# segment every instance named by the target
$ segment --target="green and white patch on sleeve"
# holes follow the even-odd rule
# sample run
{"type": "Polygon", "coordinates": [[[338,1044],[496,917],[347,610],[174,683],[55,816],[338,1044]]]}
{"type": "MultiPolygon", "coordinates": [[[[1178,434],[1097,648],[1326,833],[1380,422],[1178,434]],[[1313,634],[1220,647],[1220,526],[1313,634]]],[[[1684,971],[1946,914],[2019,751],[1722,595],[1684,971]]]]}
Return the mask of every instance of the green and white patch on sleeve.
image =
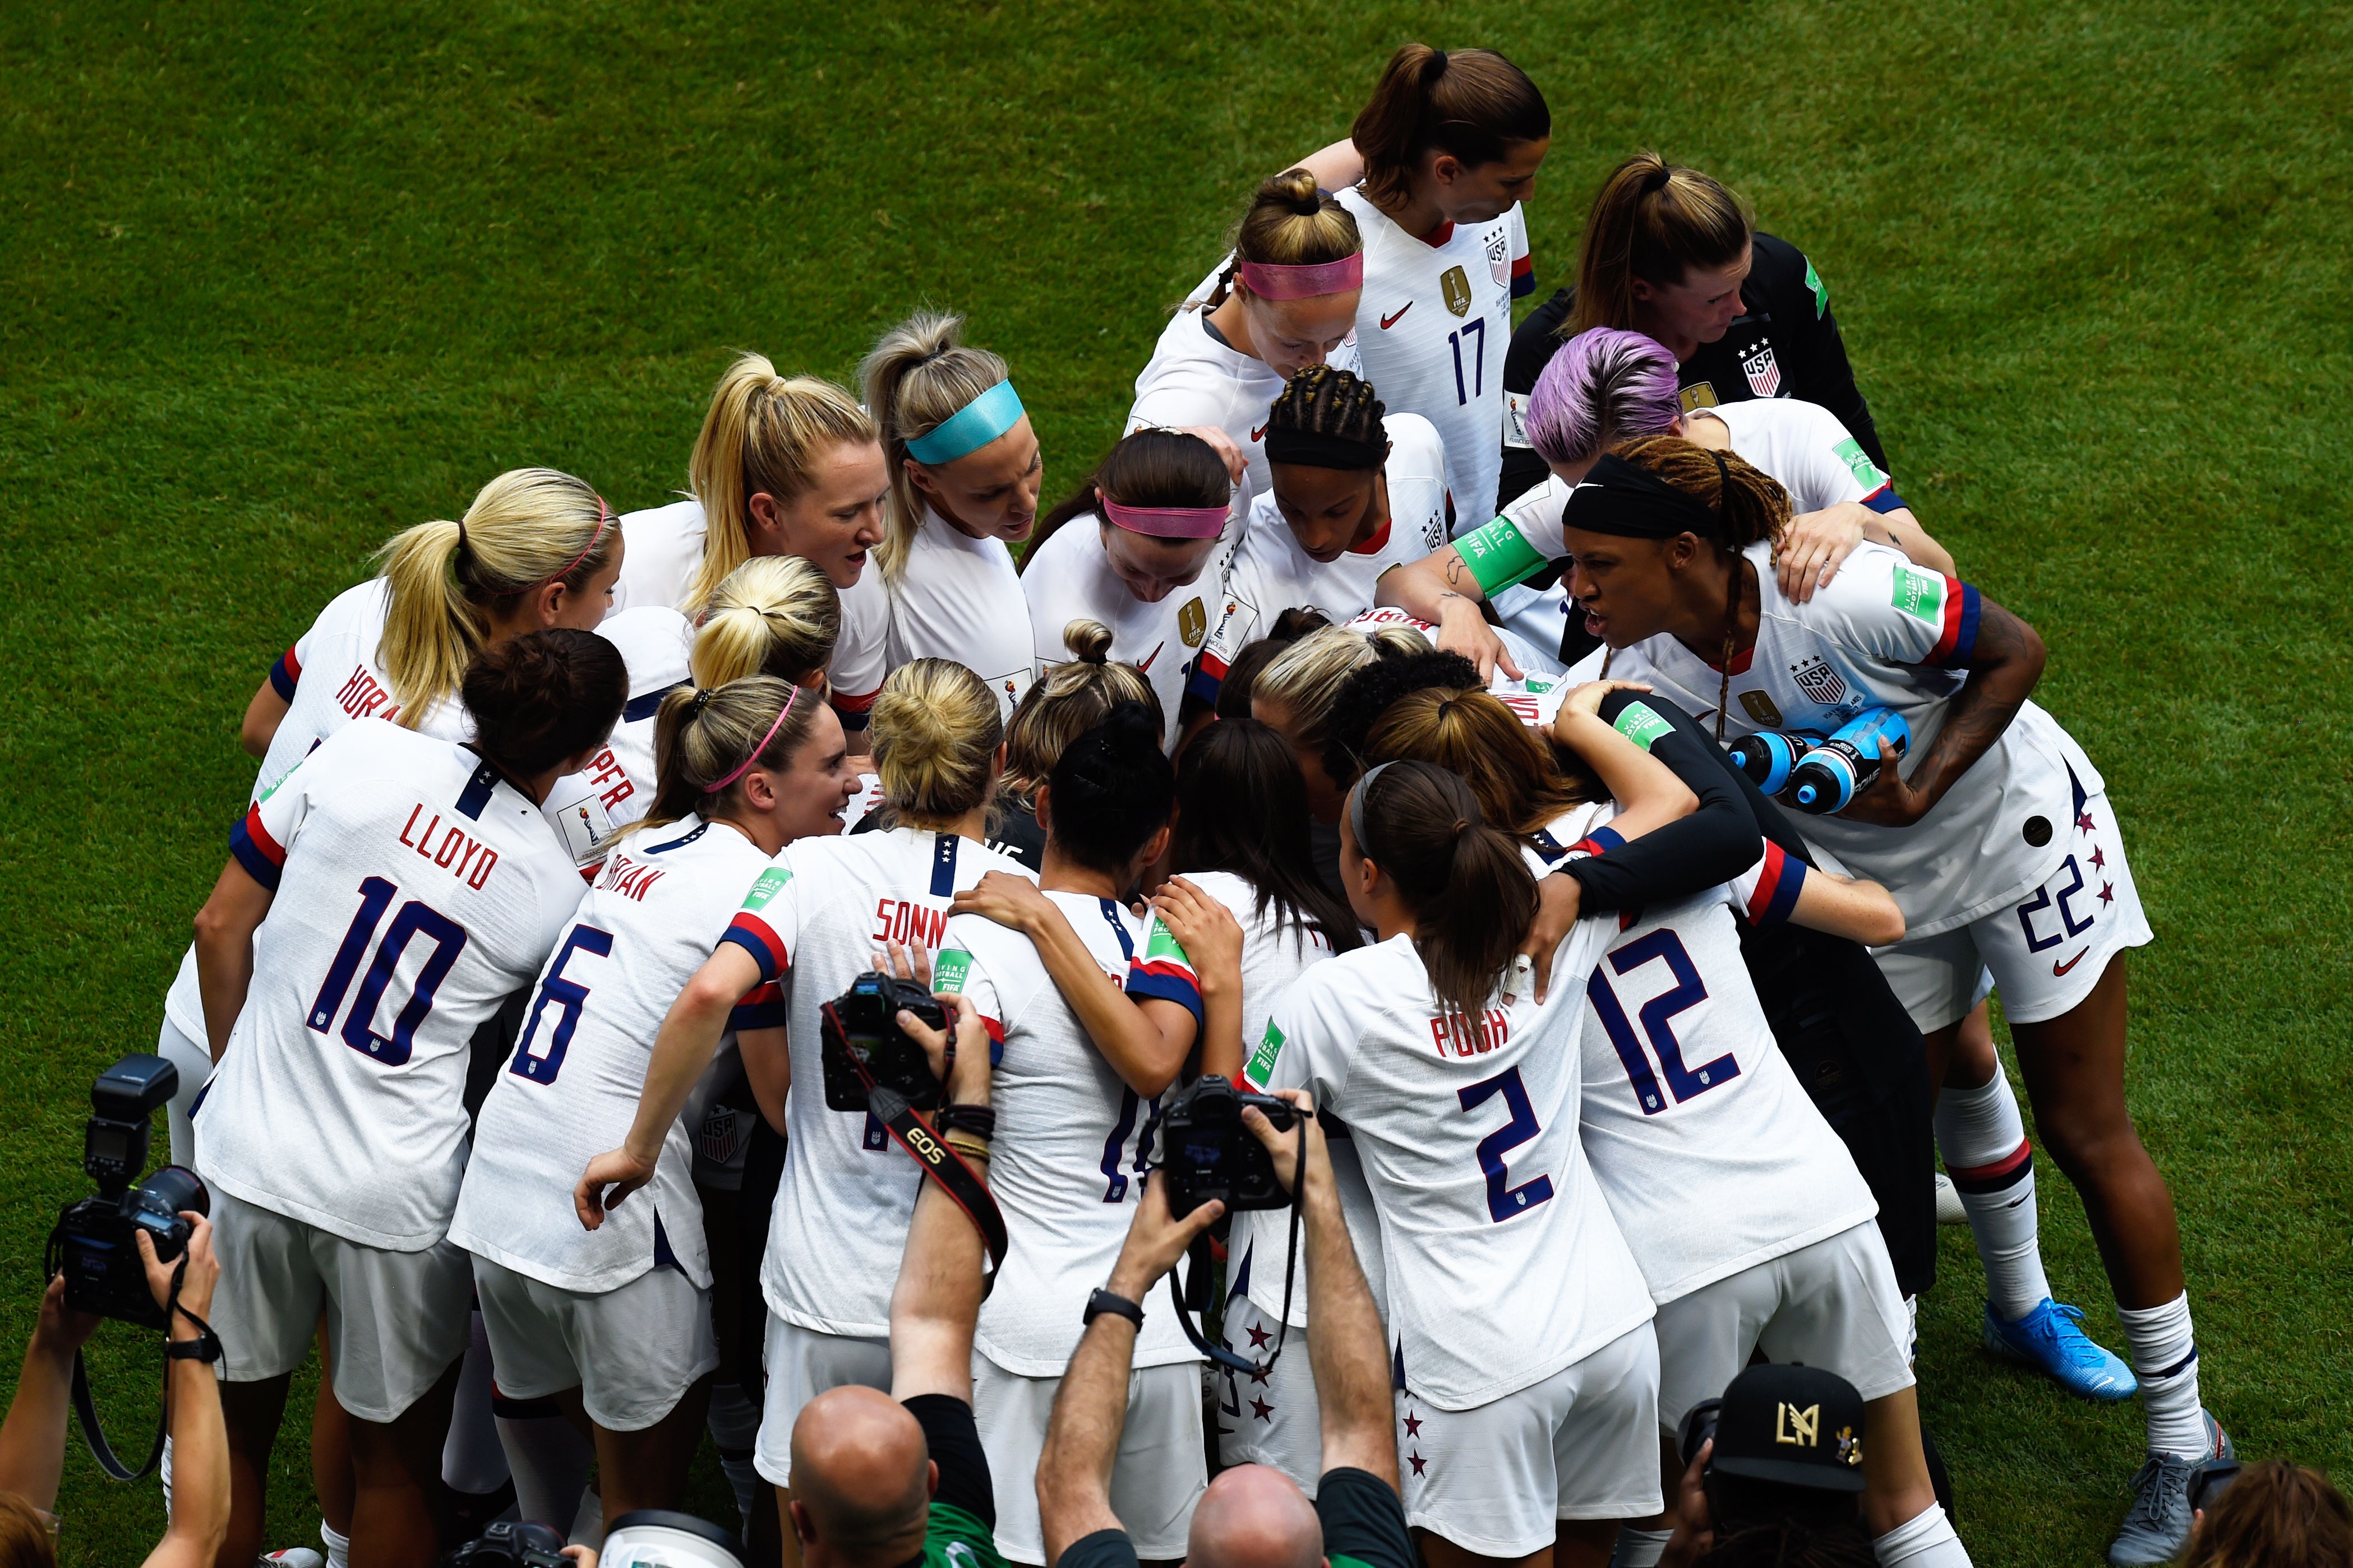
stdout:
{"type": "Polygon", "coordinates": [[[1833,454],[1846,465],[1867,495],[1873,492],[1889,483],[1889,476],[1878,468],[1854,437],[1850,436],[1833,447],[1833,454]]]}
{"type": "Polygon", "coordinates": [[[794,874],[790,869],[772,866],[762,873],[747,893],[743,908],[746,912],[764,910],[792,879],[794,874]]]}
{"type": "Polygon", "coordinates": [[[1484,595],[1490,596],[1542,571],[1550,563],[1525,538],[1509,518],[1500,516],[1472,532],[1456,540],[1453,546],[1484,595]]]}
{"type": "Polygon", "coordinates": [[[1908,565],[1899,564],[1894,568],[1892,599],[1893,606],[1941,629],[1944,611],[1945,580],[1941,574],[1919,571],[1908,565]]]}
{"type": "Polygon", "coordinates": [[[1808,258],[1806,267],[1805,284],[1812,293],[1816,301],[1818,320],[1826,315],[1828,303],[1827,289],[1820,278],[1812,263],[1808,258]]]}
{"type": "Polygon", "coordinates": [[[1615,722],[1614,729],[1647,752],[1655,741],[1672,732],[1672,725],[1640,700],[1627,703],[1615,722]]]}
{"type": "Polygon", "coordinates": [[[950,949],[938,952],[934,959],[931,986],[934,992],[962,994],[968,985],[972,965],[972,956],[966,950],[950,949]]]}
{"type": "Polygon", "coordinates": [[[1270,1018],[1263,1037],[1244,1067],[1244,1077],[1255,1088],[1263,1090],[1271,1079],[1271,1076],[1285,1040],[1281,1029],[1270,1018]]]}
{"type": "Polygon", "coordinates": [[[1156,960],[1170,959],[1190,970],[1193,964],[1176,936],[1155,913],[1151,922],[1140,961],[1147,964],[1156,960]]]}

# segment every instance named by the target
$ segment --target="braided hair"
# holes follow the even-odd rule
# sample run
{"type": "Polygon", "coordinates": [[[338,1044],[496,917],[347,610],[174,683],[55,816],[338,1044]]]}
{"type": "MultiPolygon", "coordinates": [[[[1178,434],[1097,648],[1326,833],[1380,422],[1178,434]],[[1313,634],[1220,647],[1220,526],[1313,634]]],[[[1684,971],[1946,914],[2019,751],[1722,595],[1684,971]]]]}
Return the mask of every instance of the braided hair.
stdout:
{"type": "Polygon", "coordinates": [[[1293,373],[1270,409],[1267,431],[1282,430],[1367,445],[1377,454],[1387,443],[1383,422],[1386,411],[1372,384],[1352,373],[1319,363],[1293,373]]]}

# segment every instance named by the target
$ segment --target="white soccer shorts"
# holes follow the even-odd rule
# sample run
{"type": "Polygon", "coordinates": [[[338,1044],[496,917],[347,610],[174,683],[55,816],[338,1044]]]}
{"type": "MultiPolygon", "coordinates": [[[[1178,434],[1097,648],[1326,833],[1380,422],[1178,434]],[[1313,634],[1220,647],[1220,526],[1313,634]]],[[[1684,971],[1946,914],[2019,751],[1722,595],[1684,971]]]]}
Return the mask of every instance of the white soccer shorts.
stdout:
{"type": "Polygon", "coordinates": [[[1881,1398],[1914,1384],[1907,1350],[1912,1341],[1911,1317],[1874,1220],[1734,1274],[1661,1306],[1654,1322],[1661,1365],[1658,1413],[1661,1432],[1673,1436],[1689,1410],[1704,1401],[1718,1397],[1760,1348],[1772,1363],[1799,1363],[1830,1371],[1853,1384],[1865,1401],[1881,1398]]]}
{"type": "Polygon", "coordinates": [[[1980,975],[1989,970],[2010,1022],[2033,1024],[2063,1016],[2086,999],[2117,952],[2149,942],[2153,937],[2130,872],[2117,820],[2105,794],[2088,796],[2073,823],[2065,826],[2071,851],[2043,883],[2021,900],[1959,928],[1879,951],[1874,954],[1889,984],[1924,1034],[1959,1022],[1981,997],[1980,975]]]}
{"type": "Polygon", "coordinates": [[[211,1215],[221,1272],[210,1320],[223,1343],[221,1377],[230,1383],[258,1382],[292,1373],[309,1353],[322,1308],[326,1314],[332,1384],[337,1401],[353,1418],[387,1425],[412,1406],[463,1355],[470,1337],[472,1279],[470,1256],[446,1240],[417,1252],[397,1252],[365,1246],[237,1198],[216,1186],[211,1215]]]}
{"type": "MultiPolygon", "coordinates": [[[[1311,1499],[1315,1496],[1322,1469],[1320,1408],[1309,1360],[1306,1328],[1293,1326],[1271,1371],[1256,1376],[1215,1367],[1208,1370],[1217,1401],[1219,1459],[1225,1467],[1259,1463],[1283,1472],[1311,1499]]],[[[1262,1364],[1278,1342],[1278,1323],[1243,1295],[1230,1298],[1224,1319],[1227,1347],[1262,1364]]]]}
{"type": "MultiPolygon", "coordinates": [[[[1200,1363],[1189,1362],[1131,1370],[1127,1412],[1111,1479],[1109,1504],[1134,1541],[1136,1556],[1145,1562],[1185,1558],[1190,1521],[1206,1486],[1200,1363]]],[[[1042,1564],[1046,1560],[1035,1478],[1060,1378],[1031,1378],[1006,1372],[976,1350],[973,1359],[975,1415],[981,1442],[988,1456],[997,1504],[996,1539],[1000,1554],[1013,1563],[1042,1564]]]]}
{"type": "Polygon", "coordinates": [[[791,1431],[802,1409],[817,1396],[834,1388],[856,1384],[889,1392],[892,1381],[892,1365],[887,1340],[835,1335],[798,1327],[769,1313],[765,1350],[765,1397],[754,1455],[754,1468],[762,1477],[779,1488],[789,1484],[791,1431]]]}
{"type": "Polygon", "coordinates": [[[1661,1467],[1657,1442],[1659,1361],[1651,1325],[1648,1321],[1536,1384],[1465,1411],[1439,1410],[1404,1389],[1396,1395],[1403,1499],[1409,1521],[1476,1554],[1508,1558],[1522,1557],[1553,1545],[1559,1520],[1645,1519],[1662,1511],[1661,1467]]]}
{"type": "Polygon", "coordinates": [[[667,1416],[691,1385],[719,1365],[707,1294],[675,1268],[658,1267],[611,1290],[587,1294],[553,1286],[476,1255],[471,1263],[500,1393],[514,1399],[538,1399],[577,1385],[586,1414],[597,1426],[615,1432],[641,1431],[667,1416]]]}

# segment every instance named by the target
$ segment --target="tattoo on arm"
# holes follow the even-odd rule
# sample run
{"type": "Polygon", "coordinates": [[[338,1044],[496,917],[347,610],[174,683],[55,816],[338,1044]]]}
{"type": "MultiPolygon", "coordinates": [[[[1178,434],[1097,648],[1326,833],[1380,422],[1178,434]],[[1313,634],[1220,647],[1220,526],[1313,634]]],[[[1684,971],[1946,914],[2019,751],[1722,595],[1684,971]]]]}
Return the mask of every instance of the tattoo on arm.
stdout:
{"type": "Polygon", "coordinates": [[[1953,700],[1948,714],[1916,777],[1916,786],[1936,800],[2005,732],[2038,681],[2046,658],[2042,640],[2030,625],[1990,600],[1980,598],[1979,622],[1973,653],[1967,666],[1972,677],[1953,700]]]}
{"type": "Polygon", "coordinates": [[[1461,554],[1457,553],[1451,556],[1443,570],[1445,581],[1451,585],[1459,584],[1466,567],[1461,554]]]}

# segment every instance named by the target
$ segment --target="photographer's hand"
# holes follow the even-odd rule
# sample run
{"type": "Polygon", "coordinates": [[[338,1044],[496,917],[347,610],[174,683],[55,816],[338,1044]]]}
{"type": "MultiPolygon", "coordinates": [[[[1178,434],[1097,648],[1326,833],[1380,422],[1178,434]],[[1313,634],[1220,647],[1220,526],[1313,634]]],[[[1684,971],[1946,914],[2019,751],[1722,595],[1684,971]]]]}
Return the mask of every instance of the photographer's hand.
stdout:
{"type": "Polygon", "coordinates": [[[1157,1170],[1148,1178],[1130,1232],[1106,1287],[1113,1293],[1142,1303],[1154,1286],[1185,1256],[1195,1239],[1226,1211],[1223,1203],[1214,1199],[1199,1205],[1181,1220],[1171,1215],[1168,1207],[1166,1184],[1157,1170]]]}
{"type": "Polygon", "coordinates": [[[1299,1171],[1299,1144],[1302,1137],[1307,1141],[1305,1180],[1310,1194],[1319,1194],[1335,1181],[1324,1131],[1317,1121],[1313,1098],[1304,1089],[1292,1089],[1268,1091],[1274,1097],[1290,1102],[1296,1110],[1291,1129],[1278,1129],[1263,1110],[1245,1104],[1240,1114],[1243,1124],[1271,1153],[1276,1173],[1285,1191],[1300,1196],[1293,1186],[1294,1174],[1299,1171]]]}
{"type": "Polygon", "coordinates": [[[1674,1504],[1672,1532],[1661,1559],[1661,1568],[1691,1568],[1714,1548],[1713,1521],[1703,1481],[1705,1464],[1712,1452],[1714,1438],[1704,1442],[1683,1475],[1674,1504]]]}
{"type": "MultiPolygon", "coordinates": [[[[179,1305],[198,1318],[208,1318],[221,1269],[214,1250],[214,1230],[210,1220],[192,1211],[181,1211],[179,1217],[191,1223],[191,1235],[185,1253],[185,1275],[179,1283],[179,1305]]],[[[151,1291],[159,1308],[168,1308],[174,1277],[181,1270],[183,1258],[163,1261],[157,1258],[151,1237],[142,1229],[133,1234],[151,1291]]],[[[198,1330],[185,1316],[175,1311],[166,1335],[170,1340],[195,1339],[198,1330]]]]}
{"type": "MultiPolygon", "coordinates": [[[[146,1568],[190,1568],[212,1563],[228,1531],[231,1495],[227,1438],[215,1364],[192,1358],[167,1362],[173,1489],[169,1529],[146,1561],[146,1568]]],[[[174,1342],[195,1341],[202,1332],[194,1320],[209,1316],[221,1269],[215,1249],[214,1228],[208,1219],[192,1211],[182,1211],[179,1217],[190,1224],[191,1233],[183,1257],[167,1262],[158,1259],[150,1237],[142,1230],[133,1234],[150,1287],[159,1306],[170,1302],[176,1279],[180,1310],[173,1312],[167,1338],[174,1342]]]]}
{"type": "Polygon", "coordinates": [[[37,1325],[26,1348],[16,1394],[0,1427],[0,1489],[19,1493],[43,1512],[53,1510],[62,1468],[71,1374],[75,1353],[103,1319],[73,1310],[65,1305],[65,1278],[52,1277],[42,1300],[37,1325]]]}

